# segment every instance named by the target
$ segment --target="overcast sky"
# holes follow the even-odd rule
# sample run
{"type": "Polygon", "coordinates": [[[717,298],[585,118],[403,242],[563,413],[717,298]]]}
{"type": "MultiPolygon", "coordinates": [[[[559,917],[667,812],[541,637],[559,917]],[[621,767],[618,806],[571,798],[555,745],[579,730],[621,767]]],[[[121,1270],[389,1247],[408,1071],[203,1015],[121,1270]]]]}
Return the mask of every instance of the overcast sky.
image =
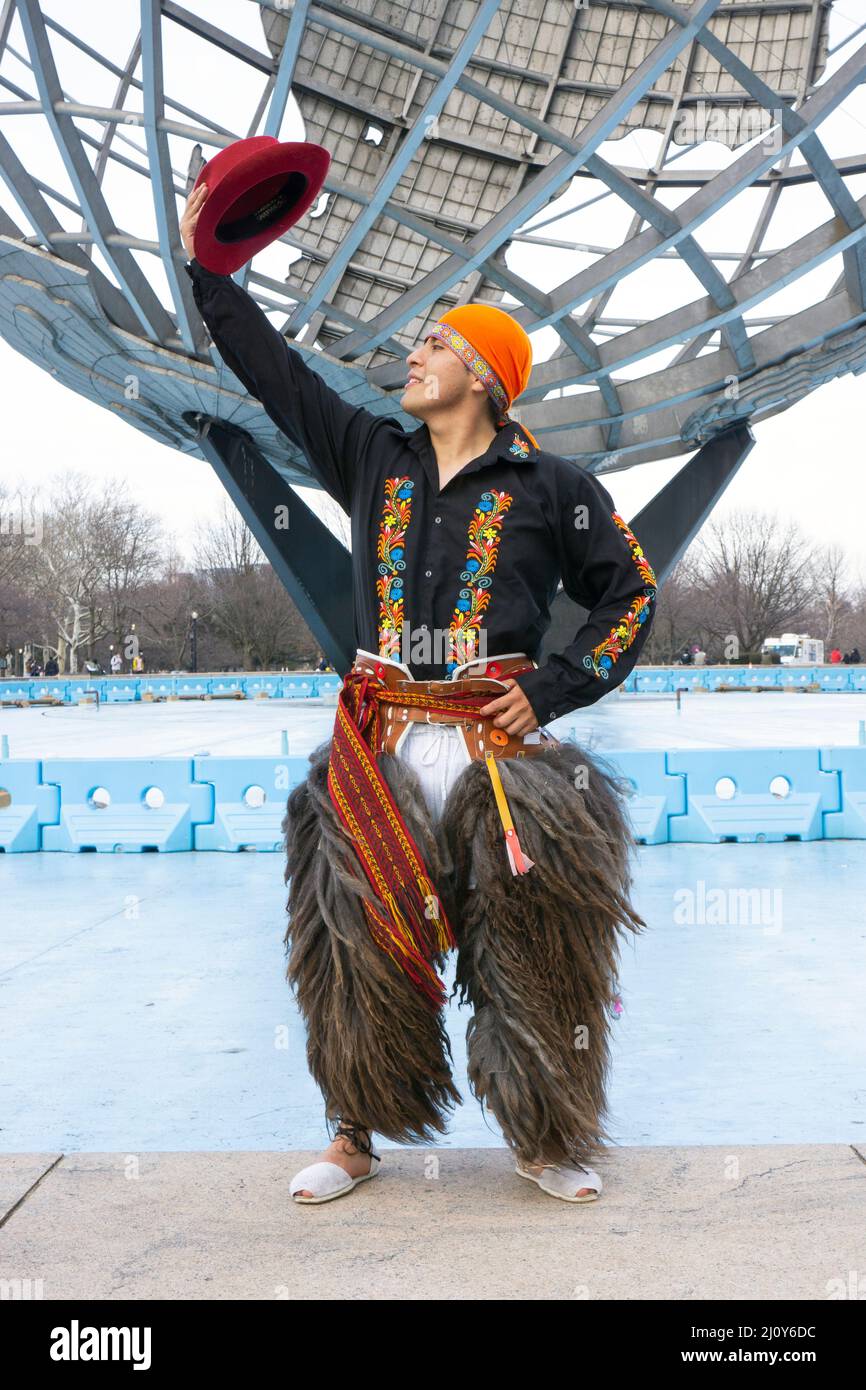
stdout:
{"type": "MultiPolygon", "coordinates": [[[[59,470],[70,466],[98,480],[122,476],[138,499],[157,514],[189,555],[197,526],[220,511],[224,494],[208,465],[154,442],[107,411],[69,390],[0,340],[3,422],[2,476],[4,483],[44,483],[59,470]]],[[[750,507],[792,519],[818,544],[841,543],[849,556],[852,576],[866,582],[864,431],[864,380],[849,376],[826,385],[784,413],[755,426],[757,444],[718,505],[716,518],[735,507],[750,507]]],[[[244,131],[262,83],[226,58],[228,82],[211,66],[203,81],[194,37],[172,24],[167,29],[166,88],[232,130],[244,131]]],[[[688,269],[667,261],[628,278],[618,288],[606,312],[613,316],[650,317],[701,293],[688,269]]],[[[77,6],[72,21],[68,5],[52,0],[42,6],[118,62],[125,61],[140,12],[133,0],[77,6]]],[[[0,120],[0,126],[34,174],[64,189],[69,185],[42,117],[17,117],[0,120]]],[[[686,461],[686,456],[603,475],[620,513],[629,520],[686,461]]],[[[624,232],[631,214],[612,198],[554,222],[547,230],[551,236],[609,244],[624,232]]],[[[818,192],[805,188],[784,195],[764,245],[776,250],[828,218],[828,206],[818,192]]],[[[594,260],[591,256],[514,244],[507,261],[520,274],[546,291],[594,260]]],[[[743,248],[762,196],[751,191],[701,229],[698,239],[706,250],[743,248]]],[[[124,198],[124,228],[146,238],[157,236],[148,191],[138,176],[113,171],[106,191],[113,208],[124,198]]],[[[866,149],[866,96],[861,88],[819,132],[835,158],[866,149]]],[[[112,105],[115,79],[101,77],[93,64],[62,43],[57,52],[64,87],[74,98],[112,105]]],[[[188,6],[264,50],[257,6],[235,0],[189,0],[188,6]]],[[[820,300],[840,272],[836,259],[761,306],[761,314],[785,313],[820,300]]],[[[642,131],[601,148],[609,161],[646,166],[659,146],[654,133],[642,131]]],[[[575,180],[565,195],[533,218],[535,225],[584,201],[596,191],[587,180],[575,180]]],[[[831,47],[855,29],[863,0],[844,0],[832,19],[831,47]]],[[[684,154],[680,163],[719,167],[730,157],[720,145],[710,144],[684,154]]],[[[265,273],[285,276],[292,255],[284,245],[255,262],[265,273]]],[[[548,356],[558,340],[551,329],[532,337],[536,361],[548,356]]],[[[280,138],[304,138],[297,111],[292,102],[280,138]]],[[[165,299],[161,265],[143,252],[139,260],[165,299]]],[[[3,71],[26,90],[34,90],[32,77],[21,64],[15,73],[5,65],[3,71]]],[[[171,150],[175,168],[186,168],[190,144],[176,141],[171,150]]],[[[3,188],[0,201],[20,225],[21,211],[3,188]]],[[[856,198],[866,195],[866,175],[847,180],[856,198]]],[[[853,44],[830,59],[830,73],[854,51],[853,44]]],[[[321,509],[325,494],[304,489],[305,498],[321,509]]],[[[645,360],[625,375],[643,375],[655,367],[645,360]]],[[[13,46],[24,49],[17,18],[12,31],[13,46]]],[[[673,208],[689,190],[664,199],[673,208]]],[[[143,144],[142,135],[130,127],[127,138],[143,144]]]]}

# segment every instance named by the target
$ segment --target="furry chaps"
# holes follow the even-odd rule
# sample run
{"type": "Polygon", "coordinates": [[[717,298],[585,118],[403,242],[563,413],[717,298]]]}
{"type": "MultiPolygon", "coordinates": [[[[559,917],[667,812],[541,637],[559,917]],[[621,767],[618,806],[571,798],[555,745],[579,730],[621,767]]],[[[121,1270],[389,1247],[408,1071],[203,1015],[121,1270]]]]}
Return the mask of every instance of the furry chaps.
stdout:
{"type": "MultiPolygon", "coordinates": [[[[423,857],[458,939],[454,992],[473,1009],[466,1035],[469,1083],[474,1096],[493,1113],[515,1155],[525,1162],[590,1162],[610,1137],[605,1127],[610,1021],[621,937],[646,927],[630,903],[632,837],[622,808],[623,785],[599,756],[565,742],[532,757],[498,760],[500,775],[523,850],[536,864],[526,876],[511,874],[490,778],[484,762],[472,761],[455,778],[439,821],[431,819],[415,771],[398,757],[381,753],[378,766],[423,857]]],[[[306,1024],[309,1069],[325,1097],[327,1117],[355,1120],[396,1143],[427,1142],[447,1129],[447,1112],[462,1099],[452,1079],[444,1010],[436,1016],[400,969],[372,940],[361,898],[374,896],[326,789],[330,740],[312,752],[307,779],[290,792],[284,823],[288,894],[287,974],[306,1024]]],[[[442,975],[447,961],[440,955],[436,969],[442,975]]]]}

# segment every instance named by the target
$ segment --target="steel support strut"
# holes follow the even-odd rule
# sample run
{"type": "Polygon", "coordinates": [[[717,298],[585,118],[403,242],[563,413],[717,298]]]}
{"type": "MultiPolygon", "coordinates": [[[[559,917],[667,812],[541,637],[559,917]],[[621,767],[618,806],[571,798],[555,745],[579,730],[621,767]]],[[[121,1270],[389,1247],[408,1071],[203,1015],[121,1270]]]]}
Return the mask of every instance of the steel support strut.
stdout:
{"type": "Polygon", "coordinates": [[[202,414],[188,413],[184,418],[198,429],[199,445],[333,668],[342,674],[351,667],[357,645],[353,633],[352,572],[350,553],[268,462],[249,435],[235,426],[202,414]]]}
{"type": "MultiPolygon", "coordinates": [[[[649,560],[661,586],[706,521],[720,497],[755,444],[755,438],[748,424],[742,423],[716,436],[701,448],[629,523],[649,560]]],[[[551,624],[544,637],[538,659],[541,665],[549,654],[561,651],[573,641],[575,633],[586,620],[589,613],[560,589],[551,605],[551,624]]]]}

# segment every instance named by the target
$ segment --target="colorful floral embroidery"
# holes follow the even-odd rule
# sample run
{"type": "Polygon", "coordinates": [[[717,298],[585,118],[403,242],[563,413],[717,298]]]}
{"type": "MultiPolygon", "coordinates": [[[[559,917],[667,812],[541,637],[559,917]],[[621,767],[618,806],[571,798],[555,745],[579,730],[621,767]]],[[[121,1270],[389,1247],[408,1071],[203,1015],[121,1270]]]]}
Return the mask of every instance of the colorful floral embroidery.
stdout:
{"type": "Polygon", "coordinates": [[[514,439],[508,451],[518,457],[525,458],[529,456],[529,443],[517,434],[514,439]]]}
{"type": "Polygon", "coordinates": [[[499,378],[486,361],[452,325],[438,321],[431,329],[427,336],[438,337],[450,347],[482,382],[493,399],[503,410],[507,410],[509,402],[506,392],[499,378]]]}
{"type": "Polygon", "coordinates": [[[479,636],[480,618],[490,602],[489,590],[495,567],[503,520],[514,498],[506,492],[490,491],[483,494],[476,508],[468,530],[469,546],[465,568],[460,577],[467,587],[461,588],[450,626],[450,651],[452,659],[446,661],[446,670],[449,676],[457,666],[479,655],[479,636]]]}
{"type": "Polygon", "coordinates": [[[385,480],[385,501],[377,539],[378,572],[381,577],[377,580],[376,589],[379,600],[379,655],[400,660],[400,643],[402,632],[404,599],[402,573],[405,568],[404,543],[411,516],[413,481],[407,477],[390,477],[385,480]]]}
{"type": "Polygon", "coordinates": [[[623,652],[630,647],[641,626],[647,619],[650,605],[656,595],[656,577],[637,539],[620,516],[614,512],[611,517],[623,533],[630,547],[633,560],[646,586],[643,594],[636,597],[628,611],[602,642],[583,658],[583,665],[599,677],[607,681],[610,668],[623,652]]]}

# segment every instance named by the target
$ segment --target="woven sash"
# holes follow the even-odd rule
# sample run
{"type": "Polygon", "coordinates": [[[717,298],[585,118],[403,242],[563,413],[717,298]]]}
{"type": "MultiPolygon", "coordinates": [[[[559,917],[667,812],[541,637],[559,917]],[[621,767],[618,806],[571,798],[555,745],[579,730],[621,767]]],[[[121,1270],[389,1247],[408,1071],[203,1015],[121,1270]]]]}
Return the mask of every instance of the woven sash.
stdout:
{"type": "MultiPolygon", "coordinates": [[[[328,770],[328,790],[333,804],[353,842],[358,859],[375,893],[376,903],[363,902],[374,941],[400,966],[435,1011],[446,1003],[446,990],[435,969],[435,957],[457,946],[453,931],[420,852],[398,810],[390,790],[382,776],[373,750],[379,747],[381,705],[395,696],[378,677],[353,670],[347,673],[339,696],[328,770]]],[[[403,686],[399,696],[401,704],[477,716],[478,709],[491,700],[489,691],[435,696],[403,686]]]]}

